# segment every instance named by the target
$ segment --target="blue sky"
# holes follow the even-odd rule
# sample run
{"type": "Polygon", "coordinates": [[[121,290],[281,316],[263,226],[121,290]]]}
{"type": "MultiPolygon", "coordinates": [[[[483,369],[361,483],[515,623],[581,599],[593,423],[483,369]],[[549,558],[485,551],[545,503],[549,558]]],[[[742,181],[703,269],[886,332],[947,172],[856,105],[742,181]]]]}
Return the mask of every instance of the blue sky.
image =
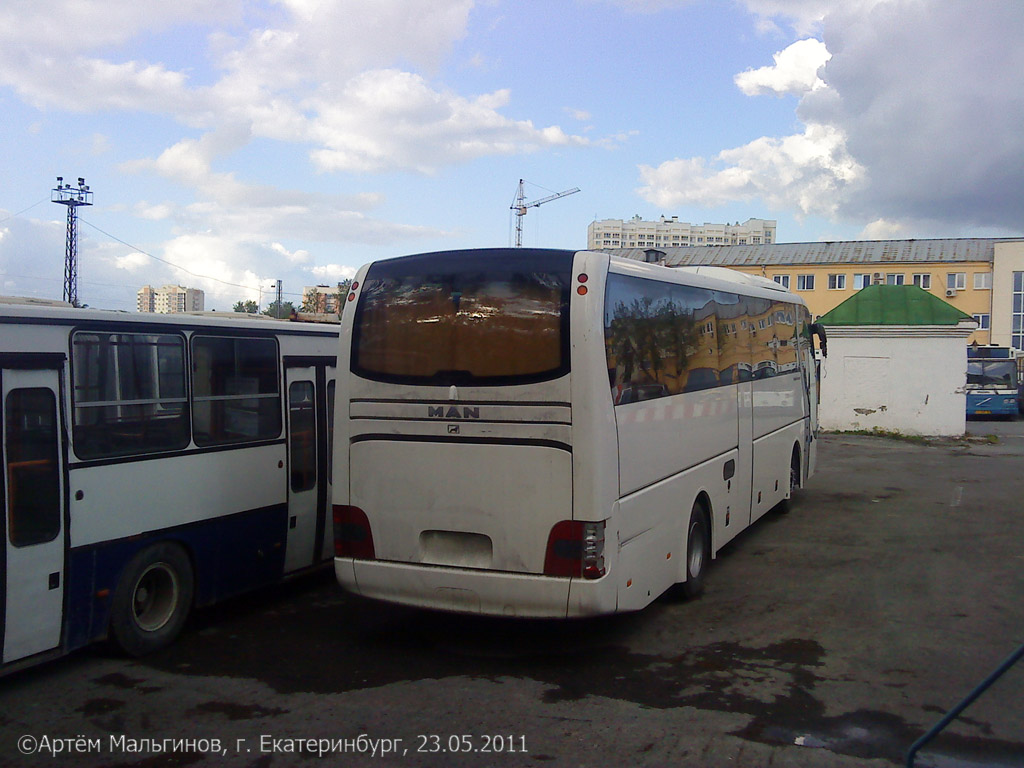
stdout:
{"type": "Polygon", "coordinates": [[[0,6],[0,282],[0,294],[61,298],[66,209],[49,201],[57,177],[87,179],[95,205],[80,209],[79,299],[93,306],[132,311],[139,286],[178,283],[205,290],[208,308],[225,310],[241,299],[267,300],[273,279],[283,279],[286,298],[298,302],[304,285],[334,284],[371,259],[437,249],[510,245],[512,204],[521,177],[529,200],[577,186],[582,191],[527,212],[523,245],[581,249],[593,219],[674,216],[693,223],[776,219],[779,241],[1022,235],[1024,184],[1024,63],[1024,4],[1011,0],[975,4],[922,0],[311,0],[103,0],[10,1],[0,6]]]}

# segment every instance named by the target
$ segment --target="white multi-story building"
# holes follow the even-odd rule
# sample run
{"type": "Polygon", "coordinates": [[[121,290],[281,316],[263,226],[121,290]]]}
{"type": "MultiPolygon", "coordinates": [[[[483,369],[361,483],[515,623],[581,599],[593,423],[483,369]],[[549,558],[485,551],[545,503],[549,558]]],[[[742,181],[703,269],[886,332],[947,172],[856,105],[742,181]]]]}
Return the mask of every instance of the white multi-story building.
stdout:
{"type": "Polygon", "coordinates": [[[588,227],[588,249],[617,248],[653,248],[726,245],[753,245],[772,244],[776,242],[776,221],[751,218],[741,224],[711,224],[696,225],[679,221],[677,216],[667,217],[663,216],[657,221],[645,221],[638,215],[629,220],[609,219],[594,221],[588,227]]]}
{"type": "Polygon", "coordinates": [[[157,290],[146,284],[137,293],[137,308],[139,312],[160,313],[177,313],[199,311],[204,311],[205,296],[203,290],[173,285],[165,285],[157,290]]]}

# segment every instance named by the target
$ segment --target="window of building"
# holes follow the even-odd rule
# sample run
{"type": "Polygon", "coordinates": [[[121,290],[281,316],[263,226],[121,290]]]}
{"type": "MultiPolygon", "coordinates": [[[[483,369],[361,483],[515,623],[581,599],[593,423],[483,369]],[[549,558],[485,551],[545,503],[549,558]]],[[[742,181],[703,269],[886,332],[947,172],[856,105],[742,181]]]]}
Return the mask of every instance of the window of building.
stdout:
{"type": "Polygon", "coordinates": [[[1011,345],[1018,350],[1024,349],[1024,271],[1015,271],[1013,275],[1013,283],[1011,325],[1012,330],[1011,337],[1011,345]]]}
{"type": "Polygon", "coordinates": [[[270,338],[240,338],[195,336],[193,340],[193,415],[194,437],[197,445],[207,446],[277,438],[281,431],[281,409],[276,339],[270,338]]]}
{"type": "Polygon", "coordinates": [[[830,274],[828,277],[828,288],[831,290],[844,290],[846,287],[846,274],[830,274]]]}
{"type": "Polygon", "coordinates": [[[75,454],[84,459],[151,453],[187,447],[189,440],[189,432],[185,380],[184,339],[179,335],[95,332],[75,332],[72,337],[73,405],[74,414],[73,435],[75,454]]]}
{"type": "Polygon", "coordinates": [[[905,275],[900,273],[886,273],[886,285],[904,285],[905,275]]]}
{"type": "Polygon", "coordinates": [[[974,289],[979,290],[991,290],[992,286],[992,273],[988,272],[974,273],[974,289]]]}
{"type": "Polygon", "coordinates": [[[958,272],[956,273],[947,273],[947,289],[964,290],[966,286],[966,273],[962,272],[958,272]]]}
{"type": "Polygon", "coordinates": [[[974,314],[973,317],[978,323],[978,330],[990,330],[990,314],[974,314]]]}
{"type": "Polygon", "coordinates": [[[872,277],[870,273],[855,273],[853,276],[853,288],[856,290],[860,290],[870,285],[871,285],[872,277]]]}
{"type": "Polygon", "coordinates": [[[797,275],[797,290],[802,291],[809,291],[814,290],[814,274],[797,275]]]}
{"type": "Polygon", "coordinates": [[[777,283],[783,286],[784,288],[789,289],[790,285],[790,275],[774,275],[773,280],[777,283]]]}
{"type": "Polygon", "coordinates": [[[925,290],[929,290],[931,287],[931,275],[928,273],[919,273],[913,275],[913,284],[925,290]]]}

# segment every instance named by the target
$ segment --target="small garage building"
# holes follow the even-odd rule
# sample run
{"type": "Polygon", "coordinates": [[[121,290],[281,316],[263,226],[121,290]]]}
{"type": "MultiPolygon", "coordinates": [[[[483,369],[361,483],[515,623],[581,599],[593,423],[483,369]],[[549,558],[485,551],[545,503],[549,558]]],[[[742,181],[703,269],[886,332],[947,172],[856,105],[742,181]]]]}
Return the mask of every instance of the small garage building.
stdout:
{"type": "Polygon", "coordinates": [[[978,325],[972,317],[917,286],[869,285],[819,319],[828,334],[828,356],[822,362],[820,425],[825,430],[883,430],[915,435],[963,435],[966,428],[966,340],[978,325]]]}

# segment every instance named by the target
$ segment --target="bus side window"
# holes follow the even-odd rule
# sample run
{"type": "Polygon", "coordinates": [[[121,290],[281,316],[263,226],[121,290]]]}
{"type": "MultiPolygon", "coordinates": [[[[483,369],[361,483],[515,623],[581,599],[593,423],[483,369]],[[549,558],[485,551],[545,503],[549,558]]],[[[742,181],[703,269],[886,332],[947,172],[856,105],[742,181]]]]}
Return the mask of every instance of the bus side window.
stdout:
{"type": "Polygon", "coordinates": [[[278,438],[281,432],[281,397],[278,376],[278,352],[276,339],[270,338],[239,338],[194,335],[192,340],[193,426],[195,443],[202,447],[278,438]]]}
{"type": "Polygon", "coordinates": [[[60,487],[55,396],[48,388],[15,389],[9,393],[5,405],[5,421],[7,452],[7,498],[10,542],[17,547],[52,541],[60,532],[60,487]]]}
{"type": "Polygon", "coordinates": [[[317,461],[314,386],[312,382],[306,381],[292,382],[289,388],[290,468],[290,482],[292,493],[310,490],[315,486],[317,461]]]}

